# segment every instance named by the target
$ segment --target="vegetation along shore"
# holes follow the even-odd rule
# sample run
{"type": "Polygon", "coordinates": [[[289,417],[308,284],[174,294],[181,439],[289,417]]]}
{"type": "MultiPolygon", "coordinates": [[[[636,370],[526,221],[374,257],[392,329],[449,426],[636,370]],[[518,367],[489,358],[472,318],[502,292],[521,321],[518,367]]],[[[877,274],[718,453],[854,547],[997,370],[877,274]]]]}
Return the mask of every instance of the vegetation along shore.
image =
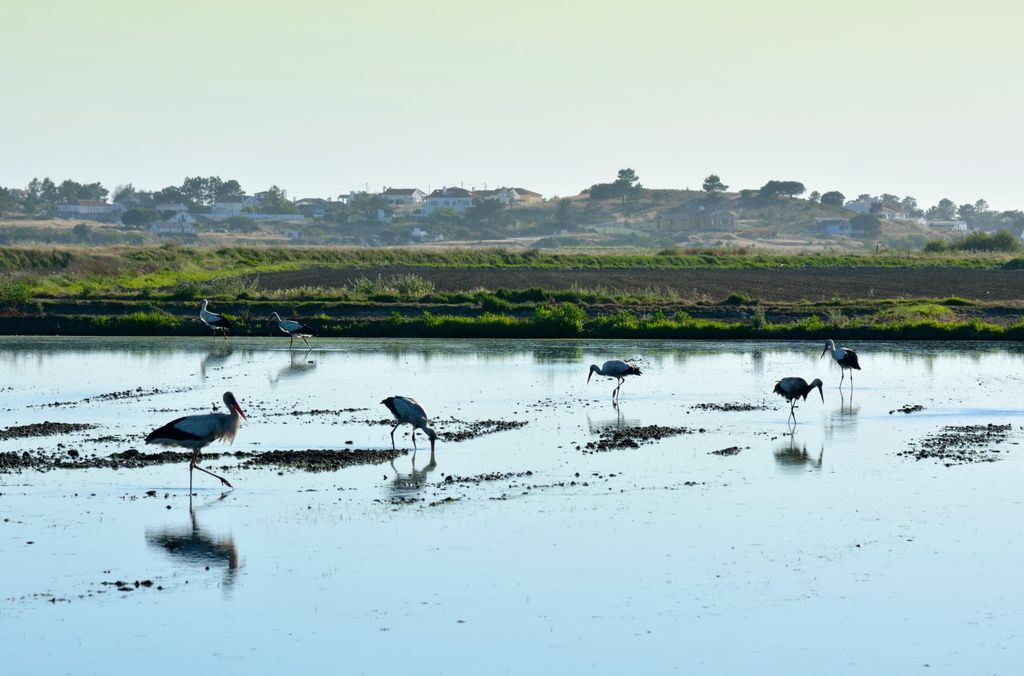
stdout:
{"type": "Polygon", "coordinates": [[[0,248],[0,335],[205,335],[210,330],[198,320],[198,300],[209,299],[211,308],[229,317],[237,325],[232,335],[280,335],[270,317],[271,311],[309,324],[321,336],[552,338],[823,338],[840,331],[851,339],[1024,340],[1024,258],[1002,253],[937,252],[852,254],[768,254],[734,250],[673,249],[631,254],[549,253],[537,251],[319,248],[205,249],[171,245],[107,249],[18,247],[0,248]]]}

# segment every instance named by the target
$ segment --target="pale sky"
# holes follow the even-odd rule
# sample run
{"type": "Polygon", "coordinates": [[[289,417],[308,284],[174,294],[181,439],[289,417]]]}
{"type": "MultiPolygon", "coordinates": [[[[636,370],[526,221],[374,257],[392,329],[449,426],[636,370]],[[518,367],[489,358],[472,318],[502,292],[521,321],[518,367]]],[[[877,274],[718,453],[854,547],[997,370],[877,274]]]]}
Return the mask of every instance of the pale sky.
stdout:
{"type": "Polygon", "coordinates": [[[985,198],[997,209],[1024,208],[1021,162],[1024,152],[1024,48],[1019,40],[1024,11],[1020,3],[978,0],[947,9],[935,1],[615,2],[339,2],[335,0],[247,1],[37,0],[4,4],[0,26],[0,185],[23,187],[34,176],[157,189],[197,174],[236,178],[251,193],[277,183],[293,197],[326,196],[363,188],[510,185],[566,196],[631,166],[649,188],[697,188],[708,173],[717,173],[732,189],[755,188],[772,179],[803,181],[809,190],[914,195],[924,207],[946,196],[959,203],[985,198]]]}

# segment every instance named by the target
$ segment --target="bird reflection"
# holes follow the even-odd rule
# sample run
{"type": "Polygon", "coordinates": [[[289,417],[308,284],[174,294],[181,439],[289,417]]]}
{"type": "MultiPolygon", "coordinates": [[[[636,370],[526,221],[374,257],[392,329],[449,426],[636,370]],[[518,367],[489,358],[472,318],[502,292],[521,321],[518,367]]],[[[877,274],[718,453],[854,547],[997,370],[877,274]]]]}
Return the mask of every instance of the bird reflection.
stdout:
{"type": "Polygon", "coordinates": [[[202,359],[200,365],[200,370],[201,380],[205,381],[207,377],[207,369],[213,370],[222,367],[233,353],[233,349],[229,344],[223,343],[217,343],[202,359]]]}
{"type": "MultiPolygon", "coordinates": [[[[232,586],[240,566],[240,559],[237,548],[231,535],[212,535],[197,523],[195,510],[190,508],[191,524],[185,527],[170,527],[146,532],[146,542],[151,546],[165,550],[175,561],[192,566],[205,566],[211,568],[224,567],[223,584],[227,587],[232,586]]],[[[227,496],[226,492],[220,499],[227,496]]]]}
{"type": "Polygon", "coordinates": [[[391,461],[391,466],[395,471],[396,475],[390,485],[390,492],[393,498],[408,498],[417,494],[426,486],[429,474],[436,469],[435,453],[432,449],[427,465],[417,471],[416,466],[415,453],[411,459],[411,472],[400,472],[395,465],[394,460],[391,461]]]}
{"type": "Polygon", "coordinates": [[[587,416],[588,426],[591,434],[599,434],[608,429],[621,429],[627,427],[640,426],[640,419],[627,419],[621,405],[615,405],[613,408],[616,414],[615,418],[600,419],[592,420],[589,415],[587,416]]]}
{"type": "Polygon", "coordinates": [[[290,379],[300,377],[309,373],[316,368],[316,362],[307,358],[312,350],[307,350],[305,353],[289,351],[289,362],[278,371],[276,375],[269,378],[269,382],[272,388],[277,386],[278,382],[282,379],[290,379]]]}
{"type": "Polygon", "coordinates": [[[847,398],[842,391],[840,391],[841,397],[841,405],[837,414],[840,416],[846,416],[855,417],[859,411],[859,406],[854,407],[854,399],[852,391],[847,398]]]}
{"type": "Polygon", "coordinates": [[[806,442],[797,442],[793,433],[785,436],[784,442],[774,450],[774,458],[781,468],[788,470],[799,470],[805,467],[816,470],[820,470],[822,466],[823,452],[823,447],[819,450],[819,454],[815,457],[807,452],[806,442]]]}

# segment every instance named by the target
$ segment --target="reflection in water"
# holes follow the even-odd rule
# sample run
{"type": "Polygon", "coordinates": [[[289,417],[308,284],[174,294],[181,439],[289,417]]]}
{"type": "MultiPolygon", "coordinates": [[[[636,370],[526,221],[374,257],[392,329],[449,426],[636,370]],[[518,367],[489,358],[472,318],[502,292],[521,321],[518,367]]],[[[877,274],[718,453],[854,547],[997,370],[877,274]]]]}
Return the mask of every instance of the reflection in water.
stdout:
{"type": "Polygon", "coordinates": [[[290,379],[302,376],[311,372],[316,368],[316,362],[307,358],[312,351],[308,349],[305,353],[289,351],[289,362],[278,371],[276,375],[269,378],[270,386],[275,387],[282,378],[286,379],[290,379]]]}
{"type": "Polygon", "coordinates": [[[860,405],[854,405],[854,398],[852,392],[847,395],[840,391],[840,407],[829,414],[826,429],[827,436],[831,439],[833,434],[838,431],[846,431],[853,430],[857,424],[860,405]]]}
{"type": "Polygon", "coordinates": [[[807,468],[818,470],[822,468],[823,446],[816,457],[809,454],[807,450],[806,442],[797,442],[794,434],[788,434],[784,441],[774,452],[775,459],[781,468],[789,471],[807,468]]]}
{"type": "Polygon", "coordinates": [[[431,451],[428,464],[418,471],[416,467],[415,452],[412,457],[411,471],[407,473],[399,472],[392,459],[391,466],[395,470],[396,475],[390,486],[390,492],[394,498],[407,498],[415,496],[426,485],[429,473],[436,469],[435,452],[431,451]]]}
{"type": "Polygon", "coordinates": [[[165,550],[174,560],[186,565],[214,568],[222,566],[225,570],[223,583],[226,588],[232,585],[240,567],[240,558],[232,536],[228,535],[215,536],[200,527],[196,519],[195,510],[190,508],[191,524],[185,527],[172,527],[146,532],[146,542],[151,546],[165,550]]]}
{"type": "Polygon", "coordinates": [[[640,426],[642,422],[638,419],[630,419],[625,417],[623,409],[621,405],[612,405],[616,414],[616,418],[609,418],[592,420],[588,414],[587,418],[589,430],[591,434],[599,434],[608,429],[620,429],[626,427],[640,426]]]}
{"type": "Polygon", "coordinates": [[[233,353],[233,349],[229,344],[219,343],[209,351],[202,359],[200,365],[200,371],[201,379],[205,382],[207,375],[207,369],[213,370],[222,367],[233,353]]]}

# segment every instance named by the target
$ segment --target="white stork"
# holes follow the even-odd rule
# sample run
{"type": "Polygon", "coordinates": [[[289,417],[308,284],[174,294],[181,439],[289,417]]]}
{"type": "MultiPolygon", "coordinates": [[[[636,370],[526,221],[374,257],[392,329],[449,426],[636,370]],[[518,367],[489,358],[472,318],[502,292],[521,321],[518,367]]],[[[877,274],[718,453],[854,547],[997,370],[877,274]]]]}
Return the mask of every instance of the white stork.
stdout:
{"type": "Polygon", "coordinates": [[[846,369],[851,371],[851,389],[853,385],[853,377],[852,370],[860,370],[860,368],[857,354],[851,349],[844,347],[836,347],[834,341],[829,338],[825,344],[821,357],[823,358],[826,353],[830,353],[833,360],[841,367],[841,380],[839,384],[841,388],[846,369]]]}
{"type": "Polygon", "coordinates": [[[817,387],[823,403],[822,381],[819,379],[815,379],[809,384],[803,378],[797,377],[787,377],[778,381],[775,385],[773,391],[786,399],[791,404],[790,415],[795,425],[796,422],[794,410],[797,400],[801,398],[805,400],[808,393],[817,387]]]}
{"type": "Polygon", "coordinates": [[[315,332],[308,326],[300,322],[293,320],[282,320],[277,312],[273,312],[272,317],[276,322],[280,330],[290,336],[289,350],[292,348],[293,341],[296,336],[301,338],[308,348],[311,348],[306,338],[316,336],[315,332]]]}
{"type": "Polygon", "coordinates": [[[219,314],[211,312],[207,310],[209,300],[203,299],[201,305],[199,316],[202,321],[213,330],[214,337],[217,331],[222,331],[226,341],[227,330],[235,328],[234,324],[219,314]]]}
{"type": "Polygon", "coordinates": [[[198,466],[197,458],[201,450],[214,441],[219,440],[232,442],[240,425],[240,418],[248,420],[231,391],[223,394],[223,401],[231,413],[213,413],[181,417],[151,432],[145,439],[145,444],[154,444],[192,449],[193,453],[189,468],[190,473],[189,494],[192,494],[192,470],[198,469],[220,480],[224,486],[233,487],[226,479],[198,466]]]}
{"type": "Polygon", "coordinates": [[[422,429],[429,439],[433,456],[437,436],[436,432],[428,426],[429,419],[423,407],[415,400],[410,397],[396,396],[385,398],[381,403],[387,407],[393,415],[396,421],[391,431],[393,446],[395,448],[394,432],[401,424],[409,424],[413,426],[412,436],[413,444],[416,449],[415,434],[417,429],[422,429]]]}
{"type": "Polygon", "coordinates": [[[626,376],[635,375],[642,375],[639,367],[632,363],[621,360],[610,360],[605,362],[600,368],[595,364],[590,365],[587,382],[588,384],[594,372],[602,376],[616,378],[618,381],[618,385],[613,391],[613,402],[617,401],[619,391],[623,383],[626,376]]]}

